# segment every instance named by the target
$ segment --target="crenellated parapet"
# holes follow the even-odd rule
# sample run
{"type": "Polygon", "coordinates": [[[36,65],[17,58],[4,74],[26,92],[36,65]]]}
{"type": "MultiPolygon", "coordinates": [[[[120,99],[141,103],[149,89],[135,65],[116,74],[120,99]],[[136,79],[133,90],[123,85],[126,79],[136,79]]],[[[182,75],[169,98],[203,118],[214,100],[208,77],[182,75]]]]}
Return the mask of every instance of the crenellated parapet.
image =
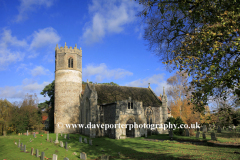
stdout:
{"type": "Polygon", "coordinates": [[[65,46],[64,47],[60,47],[59,49],[58,44],[56,45],[55,52],[58,53],[66,53],[64,54],[69,53],[74,53],[79,55],[82,56],[82,51],[81,46],[79,50],[77,47],[77,45],[76,43],[74,48],[73,49],[70,45],[69,49],[68,46],[67,46],[65,41],[65,46]]]}

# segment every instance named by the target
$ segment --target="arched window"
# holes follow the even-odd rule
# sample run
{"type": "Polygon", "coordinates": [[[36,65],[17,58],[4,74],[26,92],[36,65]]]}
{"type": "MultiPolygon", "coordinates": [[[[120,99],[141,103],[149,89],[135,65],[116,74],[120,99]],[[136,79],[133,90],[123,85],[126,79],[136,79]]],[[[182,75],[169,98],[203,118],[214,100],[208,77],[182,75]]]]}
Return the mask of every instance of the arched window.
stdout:
{"type": "Polygon", "coordinates": [[[68,61],[68,66],[69,68],[73,68],[73,58],[69,58],[68,61]]]}

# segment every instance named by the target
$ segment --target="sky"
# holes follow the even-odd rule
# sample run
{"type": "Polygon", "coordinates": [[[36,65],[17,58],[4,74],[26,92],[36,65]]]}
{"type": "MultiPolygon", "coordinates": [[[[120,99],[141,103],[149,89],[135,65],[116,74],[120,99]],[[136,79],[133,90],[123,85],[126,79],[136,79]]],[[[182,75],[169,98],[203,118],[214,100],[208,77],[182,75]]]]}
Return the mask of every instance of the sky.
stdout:
{"type": "Polygon", "coordinates": [[[167,71],[164,65],[155,54],[148,50],[147,42],[143,38],[144,29],[141,17],[136,16],[143,8],[136,1],[124,0],[89,0],[85,1],[75,0],[68,1],[60,0],[0,0],[0,99],[7,99],[11,102],[23,100],[26,94],[37,94],[40,103],[50,98],[45,97],[40,94],[44,87],[53,81],[55,77],[55,48],[57,43],[59,47],[66,45],[74,47],[76,43],[78,48],[82,48],[82,77],[83,81],[90,81],[100,83],[114,82],[122,86],[142,87],[147,88],[149,84],[158,97],[163,91],[163,86],[167,87],[166,80],[174,74],[167,71]]]}

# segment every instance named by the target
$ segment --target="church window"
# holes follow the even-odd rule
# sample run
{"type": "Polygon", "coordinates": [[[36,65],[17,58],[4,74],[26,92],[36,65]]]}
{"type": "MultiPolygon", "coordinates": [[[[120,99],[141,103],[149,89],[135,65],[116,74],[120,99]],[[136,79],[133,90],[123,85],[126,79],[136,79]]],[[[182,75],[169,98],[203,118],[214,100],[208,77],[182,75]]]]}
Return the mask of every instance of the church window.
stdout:
{"type": "Polygon", "coordinates": [[[131,109],[133,109],[133,103],[131,103],[131,109]]]}
{"type": "Polygon", "coordinates": [[[130,101],[128,104],[128,109],[130,109],[130,101]]]}
{"type": "Polygon", "coordinates": [[[128,109],[133,109],[133,103],[128,102],[128,109]]]}
{"type": "Polygon", "coordinates": [[[69,58],[68,61],[68,66],[69,68],[73,68],[73,58],[69,58]]]}

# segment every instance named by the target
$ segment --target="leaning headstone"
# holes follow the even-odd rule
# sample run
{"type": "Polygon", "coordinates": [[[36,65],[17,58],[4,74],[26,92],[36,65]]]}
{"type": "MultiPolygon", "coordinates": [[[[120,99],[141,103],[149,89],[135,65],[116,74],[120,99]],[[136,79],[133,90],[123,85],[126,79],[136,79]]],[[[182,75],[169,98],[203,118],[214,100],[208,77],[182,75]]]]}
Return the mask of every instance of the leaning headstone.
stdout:
{"type": "Polygon", "coordinates": [[[87,154],[85,152],[81,152],[80,155],[80,159],[87,160],[87,154]]]}
{"type": "Polygon", "coordinates": [[[206,140],[206,136],[205,133],[202,134],[204,140],[205,138],[206,140]]]}
{"type": "Polygon", "coordinates": [[[101,155],[101,160],[109,160],[109,155],[101,155]]]}
{"type": "Polygon", "coordinates": [[[69,141],[70,137],[69,134],[67,134],[67,138],[69,141]]]}
{"type": "Polygon", "coordinates": [[[67,144],[67,142],[65,142],[65,149],[68,149],[67,144]]]}
{"type": "Polygon", "coordinates": [[[87,139],[85,137],[84,139],[84,143],[87,143],[87,139]]]}
{"type": "Polygon", "coordinates": [[[55,154],[53,154],[53,156],[52,160],[57,160],[57,155],[55,154]]]}
{"type": "Polygon", "coordinates": [[[63,144],[62,140],[61,142],[60,140],[60,147],[64,147],[63,144]]]}
{"type": "Polygon", "coordinates": [[[66,139],[66,135],[64,135],[64,139],[66,139]]]}
{"type": "Polygon", "coordinates": [[[206,133],[207,132],[207,128],[206,125],[203,125],[203,132],[206,133]]]}
{"type": "Polygon", "coordinates": [[[24,145],[24,150],[22,151],[26,152],[26,145],[24,145]]]}
{"type": "Polygon", "coordinates": [[[170,128],[169,132],[169,136],[171,140],[173,137],[173,132],[170,128]]]}
{"type": "Polygon", "coordinates": [[[82,137],[80,135],[79,140],[79,142],[82,143],[82,137]]]}
{"type": "Polygon", "coordinates": [[[36,157],[39,157],[39,151],[40,150],[36,149],[36,157]]]}
{"type": "Polygon", "coordinates": [[[196,134],[196,138],[199,138],[200,134],[200,132],[197,132],[196,134]]]}
{"type": "Polygon", "coordinates": [[[221,133],[221,129],[220,126],[218,126],[217,133],[221,133]]]}
{"type": "Polygon", "coordinates": [[[49,141],[49,133],[47,133],[47,141],[49,141]]]}
{"type": "Polygon", "coordinates": [[[41,152],[41,156],[40,160],[45,160],[45,153],[43,152],[41,152]]]}
{"type": "Polygon", "coordinates": [[[213,131],[211,134],[211,140],[217,140],[216,137],[216,135],[213,131]]]}
{"type": "Polygon", "coordinates": [[[28,129],[26,135],[28,136],[28,129]]]}
{"type": "Polygon", "coordinates": [[[92,145],[92,140],[90,138],[89,143],[89,145],[92,145]]]}
{"type": "Polygon", "coordinates": [[[187,129],[185,129],[185,136],[189,136],[189,130],[187,129]]]}
{"type": "Polygon", "coordinates": [[[34,148],[32,146],[31,151],[31,155],[35,154],[34,153],[34,148]]]}
{"type": "Polygon", "coordinates": [[[55,143],[59,143],[58,138],[58,133],[56,133],[56,138],[55,143]]]}

